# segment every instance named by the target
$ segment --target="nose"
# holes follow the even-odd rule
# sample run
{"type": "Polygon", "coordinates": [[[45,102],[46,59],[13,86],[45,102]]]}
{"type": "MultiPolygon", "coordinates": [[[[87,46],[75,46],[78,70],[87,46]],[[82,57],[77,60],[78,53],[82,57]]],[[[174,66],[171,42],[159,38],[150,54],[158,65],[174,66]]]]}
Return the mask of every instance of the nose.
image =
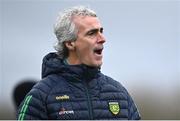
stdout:
{"type": "Polygon", "coordinates": [[[106,42],[105,37],[103,34],[104,33],[99,32],[98,35],[97,42],[102,44],[106,42]]]}

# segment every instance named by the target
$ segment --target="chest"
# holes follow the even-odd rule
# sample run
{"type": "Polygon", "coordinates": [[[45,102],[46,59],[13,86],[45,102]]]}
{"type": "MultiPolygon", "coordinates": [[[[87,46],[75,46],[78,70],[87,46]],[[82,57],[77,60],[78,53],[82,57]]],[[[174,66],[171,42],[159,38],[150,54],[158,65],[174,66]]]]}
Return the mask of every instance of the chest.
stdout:
{"type": "Polygon", "coordinates": [[[123,92],[119,91],[114,87],[110,85],[99,85],[98,83],[94,85],[90,85],[78,83],[72,83],[62,87],[62,86],[59,85],[59,89],[57,84],[57,86],[50,94],[47,99],[47,106],[48,114],[50,119],[60,119],[64,120],[66,119],[73,120],[77,120],[98,119],[127,119],[128,117],[128,101],[126,96],[123,92]]]}

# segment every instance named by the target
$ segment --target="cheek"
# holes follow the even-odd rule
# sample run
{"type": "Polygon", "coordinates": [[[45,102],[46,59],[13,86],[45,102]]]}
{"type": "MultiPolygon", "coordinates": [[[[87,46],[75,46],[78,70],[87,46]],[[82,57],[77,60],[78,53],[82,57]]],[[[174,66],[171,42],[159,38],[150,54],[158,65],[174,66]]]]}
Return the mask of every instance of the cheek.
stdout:
{"type": "Polygon", "coordinates": [[[77,47],[77,48],[80,53],[84,53],[85,54],[86,53],[87,54],[91,52],[92,52],[93,45],[91,43],[87,42],[84,42],[80,43],[77,47]]]}
{"type": "Polygon", "coordinates": [[[84,63],[91,61],[93,58],[93,52],[90,46],[83,46],[85,47],[78,48],[77,51],[78,58],[83,62],[86,62],[84,63]]]}
{"type": "Polygon", "coordinates": [[[93,46],[94,48],[92,41],[93,40],[89,40],[85,39],[87,40],[80,41],[76,44],[76,48],[77,54],[80,56],[78,57],[85,58],[90,58],[93,54],[93,46]]]}
{"type": "Polygon", "coordinates": [[[85,47],[79,49],[79,53],[84,57],[87,57],[91,55],[93,51],[92,50],[90,46],[85,46],[87,47],[83,46],[85,47]]]}

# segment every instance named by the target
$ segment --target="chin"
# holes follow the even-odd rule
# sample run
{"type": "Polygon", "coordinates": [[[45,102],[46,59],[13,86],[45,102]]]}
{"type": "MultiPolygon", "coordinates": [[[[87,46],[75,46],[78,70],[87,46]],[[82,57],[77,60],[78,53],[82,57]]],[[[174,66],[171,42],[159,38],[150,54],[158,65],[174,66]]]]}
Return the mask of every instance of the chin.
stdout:
{"type": "Polygon", "coordinates": [[[98,61],[92,61],[88,63],[83,63],[91,67],[101,67],[102,63],[102,61],[100,60],[98,61]]]}
{"type": "Polygon", "coordinates": [[[101,67],[102,63],[103,62],[99,62],[95,64],[94,63],[94,67],[101,67]]]}
{"type": "Polygon", "coordinates": [[[101,67],[102,63],[96,63],[92,64],[85,64],[91,67],[101,67]]]}

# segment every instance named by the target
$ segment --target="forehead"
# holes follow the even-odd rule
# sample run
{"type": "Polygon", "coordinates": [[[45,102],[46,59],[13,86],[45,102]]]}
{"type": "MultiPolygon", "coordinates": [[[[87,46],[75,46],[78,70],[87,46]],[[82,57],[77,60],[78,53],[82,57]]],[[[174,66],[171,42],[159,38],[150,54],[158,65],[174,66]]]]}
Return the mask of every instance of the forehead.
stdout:
{"type": "Polygon", "coordinates": [[[77,26],[79,30],[87,30],[95,28],[100,28],[101,26],[99,19],[97,17],[85,16],[76,16],[73,18],[74,24],[75,22],[76,28],[77,26]]]}

